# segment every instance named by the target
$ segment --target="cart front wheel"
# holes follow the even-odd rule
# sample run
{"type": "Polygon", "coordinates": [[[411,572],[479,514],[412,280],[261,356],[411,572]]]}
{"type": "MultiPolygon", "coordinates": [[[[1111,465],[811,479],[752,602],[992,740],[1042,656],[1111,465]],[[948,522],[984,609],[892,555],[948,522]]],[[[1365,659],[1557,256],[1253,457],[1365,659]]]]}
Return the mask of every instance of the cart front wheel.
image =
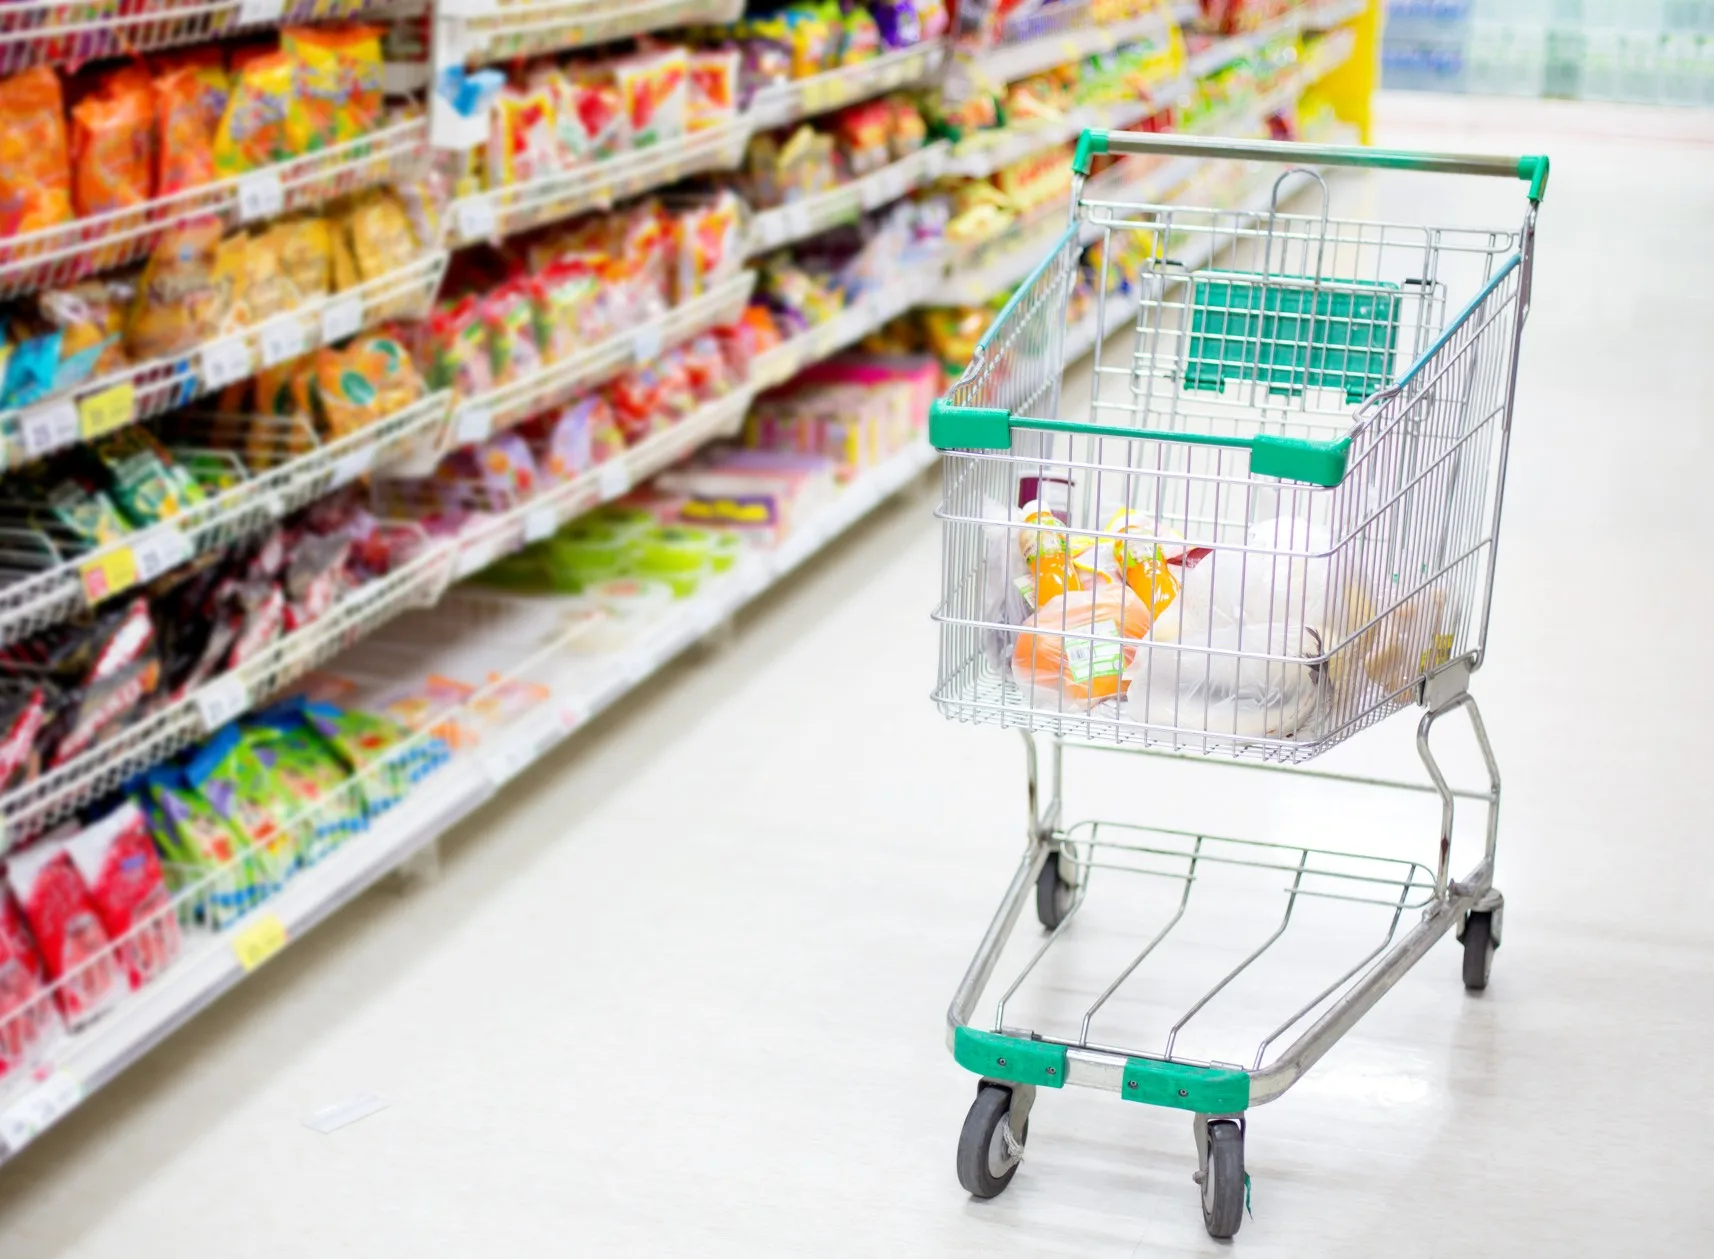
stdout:
{"type": "Polygon", "coordinates": [[[1038,876],[1036,887],[1036,908],[1038,919],[1044,928],[1052,931],[1062,922],[1069,911],[1074,898],[1075,890],[1071,884],[1065,881],[1060,872],[1058,854],[1054,853],[1049,856],[1038,876]]]}
{"type": "Polygon", "coordinates": [[[1231,1239],[1239,1231],[1244,1211],[1246,1191],[1243,1128],[1231,1119],[1210,1122],[1207,1129],[1208,1143],[1207,1165],[1203,1172],[1201,1188],[1203,1217],[1208,1234],[1215,1239],[1231,1239]]]}
{"type": "Polygon", "coordinates": [[[1465,988],[1469,991],[1483,991],[1488,985],[1496,944],[1493,937],[1492,913],[1488,911],[1472,911],[1467,915],[1463,937],[1463,952],[1462,975],[1465,988]]]}
{"type": "Polygon", "coordinates": [[[1021,1161],[1023,1141],[1027,1140],[1028,1123],[1026,1118],[1021,1138],[1013,1138],[1010,1125],[1011,1091],[1001,1088],[983,1085],[967,1115],[960,1136],[957,1154],[957,1171],[960,1184],[974,1197],[988,1199],[997,1196],[1007,1188],[1021,1161]]]}

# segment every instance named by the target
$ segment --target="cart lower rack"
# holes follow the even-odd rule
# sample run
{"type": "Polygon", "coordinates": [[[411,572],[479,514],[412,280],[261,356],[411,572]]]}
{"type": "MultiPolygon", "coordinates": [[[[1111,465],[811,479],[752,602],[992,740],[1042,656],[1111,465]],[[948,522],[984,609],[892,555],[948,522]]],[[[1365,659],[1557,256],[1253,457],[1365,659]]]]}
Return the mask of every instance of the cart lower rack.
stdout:
{"type": "Polygon", "coordinates": [[[1027,744],[1028,848],[948,1012],[949,1042],[958,1063],[982,1077],[958,1145],[958,1178],[978,1198],[998,1195],[1018,1170],[1037,1089],[1081,1085],[1193,1115],[1204,1223],[1215,1238],[1234,1236],[1246,1209],[1246,1112],[1284,1093],[1450,930],[1463,942],[1465,986],[1485,988],[1504,909],[1494,882],[1500,775],[1469,682],[1484,660],[1521,333],[1529,302],[1535,219],[1547,176],[1547,158],[1493,158],[1093,132],[1079,143],[1070,229],[996,319],[966,372],[931,414],[931,440],[942,449],[944,546],[937,703],[949,718],[1021,729],[1027,744]],[[1112,820],[1067,822],[1063,794],[1065,749],[1078,745],[1159,759],[1218,758],[1263,774],[1425,793],[1440,804],[1438,846],[1421,861],[1112,820]],[[1478,230],[1334,218],[1322,167],[1362,167],[1527,179],[1530,203],[1520,229],[1478,230]],[[1283,166],[1259,211],[1126,203],[1122,165],[1089,179],[1097,154],[1204,158],[1219,178],[1261,163],[1283,166]],[[1095,888],[1099,900],[1151,891],[1152,909],[1123,904],[1126,945],[1082,1009],[1017,1021],[1033,978],[1059,990],[1095,888]],[[1116,282],[1136,285],[1134,320],[1097,329],[1094,382],[1087,416],[1060,417],[1064,332],[1091,227],[1098,313],[1116,282]],[[1300,765],[1410,705],[1423,708],[1415,739],[1426,782],[1353,779],[1300,765]],[[1325,918],[1351,936],[1337,963],[1261,1000],[1255,973],[1325,918]],[[1472,791],[1451,786],[1430,743],[1436,722],[1458,709],[1467,716],[1487,781],[1472,791]],[[1046,934],[997,993],[988,991],[1017,921],[1030,901],[1046,934]],[[1480,804],[1482,857],[1462,879],[1450,871],[1458,801],[1480,804]],[[1185,923],[1224,914],[1218,937],[1251,946],[1225,959],[1185,923]],[[1270,888],[1260,915],[1224,890],[1247,880],[1270,888]],[[1182,1005],[1168,1005],[1163,982],[1196,972],[1182,1005]],[[1306,213],[1285,208],[1302,193],[1317,203],[1306,213]]]}

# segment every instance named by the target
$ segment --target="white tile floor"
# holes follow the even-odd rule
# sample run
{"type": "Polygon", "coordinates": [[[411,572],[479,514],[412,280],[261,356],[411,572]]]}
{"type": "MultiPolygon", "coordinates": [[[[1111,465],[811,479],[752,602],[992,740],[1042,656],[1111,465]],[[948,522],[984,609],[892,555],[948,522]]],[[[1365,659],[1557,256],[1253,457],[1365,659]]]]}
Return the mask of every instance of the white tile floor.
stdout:
{"type": "MultiPolygon", "coordinates": [[[[1195,1206],[1189,1121],[1085,1093],[1044,1097],[1033,1117],[1029,1161],[1000,1200],[972,1203],[953,1180],[952,1146],[973,1085],[943,1049],[942,1012],[1019,851],[1022,800],[1016,737],[943,725],[929,706],[938,553],[926,494],[902,502],[749,620],[733,648],[676,669],[462,830],[439,884],[405,897],[382,890],[315,932],[0,1173],[0,1257],[156,1259],[196,1252],[256,1256],[725,1255],[1073,1255],[1084,1258],[1213,1253],[1195,1206]],[[327,1137],[301,1126],[309,1111],[368,1091],[390,1108],[327,1137]]],[[[1714,1250],[1711,1034],[1714,1030],[1714,864],[1703,816],[1714,673],[1702,655],[1714,611],[1707,574],[1714,506],[1707,484],[1714,416],[1714,116],[1569,106],[1387,100],[1383,143],[1553,153],[1526,353],[1492,655],[1479,687],[1507,779],[1501,867],[1509,930],[1488,995],[1466,998],[1451,945],[1440,947],[1297,1091],[1254,1114],[1249,1145],[1255,1212],[1232,1249],[1256,1256],[1705,1255],[1714,1250]]],[[[1213,769],[1139,776],[1109,757],[1081,797],[1123,813],[1188,817],[1427,855],[1433,829],[1419,817],[1224,788],[1213,769]]],[[[1357,194],[1415,217],[1513,221],[1520,189],[1496,184],[1459,203],[1383,180],[1357,194]]],[[[1372,733],[1345,758],[1405,763],[1412,722],[1401,716],[1372,733]]],[[[1255,928],[1236,912],[1201,927],[1205,939],[1255,928]]],[[[1089,979],[1100,949],[1053,979],[1089,979]]]]}

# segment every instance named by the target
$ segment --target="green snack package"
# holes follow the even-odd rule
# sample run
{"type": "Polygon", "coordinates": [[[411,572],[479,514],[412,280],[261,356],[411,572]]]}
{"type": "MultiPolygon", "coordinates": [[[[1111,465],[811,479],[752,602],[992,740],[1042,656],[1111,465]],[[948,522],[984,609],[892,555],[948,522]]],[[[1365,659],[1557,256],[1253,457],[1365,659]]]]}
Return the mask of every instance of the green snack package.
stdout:
{"type": "Polygon", "coordinates": [[[228,824],[239,841],[255,857],[264,880],[261,895],[269,895],[284,883],[298,864],[298,844],[295,829],[288,821],[292,797],[284,792],[242,739],[236,726],[228,725],[217,732],[185,765],[185,779],[228,824]]]}
{"type": "Polygon", "coordinates": [[[195,917],[212,929],[220,929],[240,917],[262,898],[257,888],[260,871],[253,854],[245,853],[226,820],[197,792],[188,787],[180,770],[163,766],[148,775],[149,814],[157,821],[155,836],[163,854],[168,883],[176,895],[196,884],[203,888],[192,901],[195,917]]]}
{"type": "Polygon", "coordinates": [[[337,753],[353,773],[363,774],[370,810],[378,812],[395,805],[418,782],[450,759],[451,751],[439,737],[417,738],[396,722],[379,715],[337,708],[327,703],[305,702],[302,706],[306,721],[337,753]]]}
{"type": "Polygon", "coordinates": [[[90,446],[106,475],[109,487],[120,510],[134,524],[142,528],[179,515],[188,506],[179,479],[168,472],[172,459],[144,429],[134,426],[119,430],[95,441],[90,446]]]}
{"type": "Polygon", "coordinates": [[[303,859],[309,865],[319,860],[340,843],[367,827],[367,815],[361,791],[348,788],[349,774],[331,749],[294,714],[271,709],[255,718],[245,731],[246,744],[293,802],[302,821],[303,859]]]}

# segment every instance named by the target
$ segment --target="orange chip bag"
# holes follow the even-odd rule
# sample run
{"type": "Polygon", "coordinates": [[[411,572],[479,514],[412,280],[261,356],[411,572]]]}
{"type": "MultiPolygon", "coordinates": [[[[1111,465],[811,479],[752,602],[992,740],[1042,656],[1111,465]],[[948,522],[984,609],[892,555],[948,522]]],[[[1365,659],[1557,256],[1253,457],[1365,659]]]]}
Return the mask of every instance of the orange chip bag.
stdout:
{"type": "Polygon", "coordinates": [[[73,200],[79,216],[92,216],[129,209],[147,202],[153,195],[155,159],[155,113],[152,82],[140,66],[128,65],[107,75],[94,92],[72,108],[73,200]]]}
{"type": "Polygon", "coordinates": [[[64,115],[64,101],[59,78],[52,66],[38,66],[0,81],[0,237],[28,233],[63,224],[72,218],[68,146],[64,115]]]}
{"type": "Polygon", "coordinates": [[[214,142],[214,162],[221,176],[234,176],[294,156],[294,132],[303,130],[297,103],[294,61],[277,52],[247,59],[236,72],[232,90],[214,142]]]}
{"type": "Polygon", "coordinates": [[[160,74],[154,81],[155,114],[159,137],[157,192],[163,197],[214,181],[213,133],[206,110],[205,87],[197,69],[189,65],[160,74]]]}
{"type": "Polygon", "coordinates": [[[385,365],[373,354],[354,344],[349,350],[342,351],[331,347],[323,347],[315,353],[314,386],[325,435],[332,441],[360,430],[380,417],[380,398],[377,381],[385,365]]]}
{"type": "Polygon", "coordinates": [[[142,273],[127,330],[133,358],[140,360],[176,354],[215,334],[230,303],[230,290],[218,267],[222,229],[220,221],[210,215],[165,232],[157,242],[142,273]]]}

